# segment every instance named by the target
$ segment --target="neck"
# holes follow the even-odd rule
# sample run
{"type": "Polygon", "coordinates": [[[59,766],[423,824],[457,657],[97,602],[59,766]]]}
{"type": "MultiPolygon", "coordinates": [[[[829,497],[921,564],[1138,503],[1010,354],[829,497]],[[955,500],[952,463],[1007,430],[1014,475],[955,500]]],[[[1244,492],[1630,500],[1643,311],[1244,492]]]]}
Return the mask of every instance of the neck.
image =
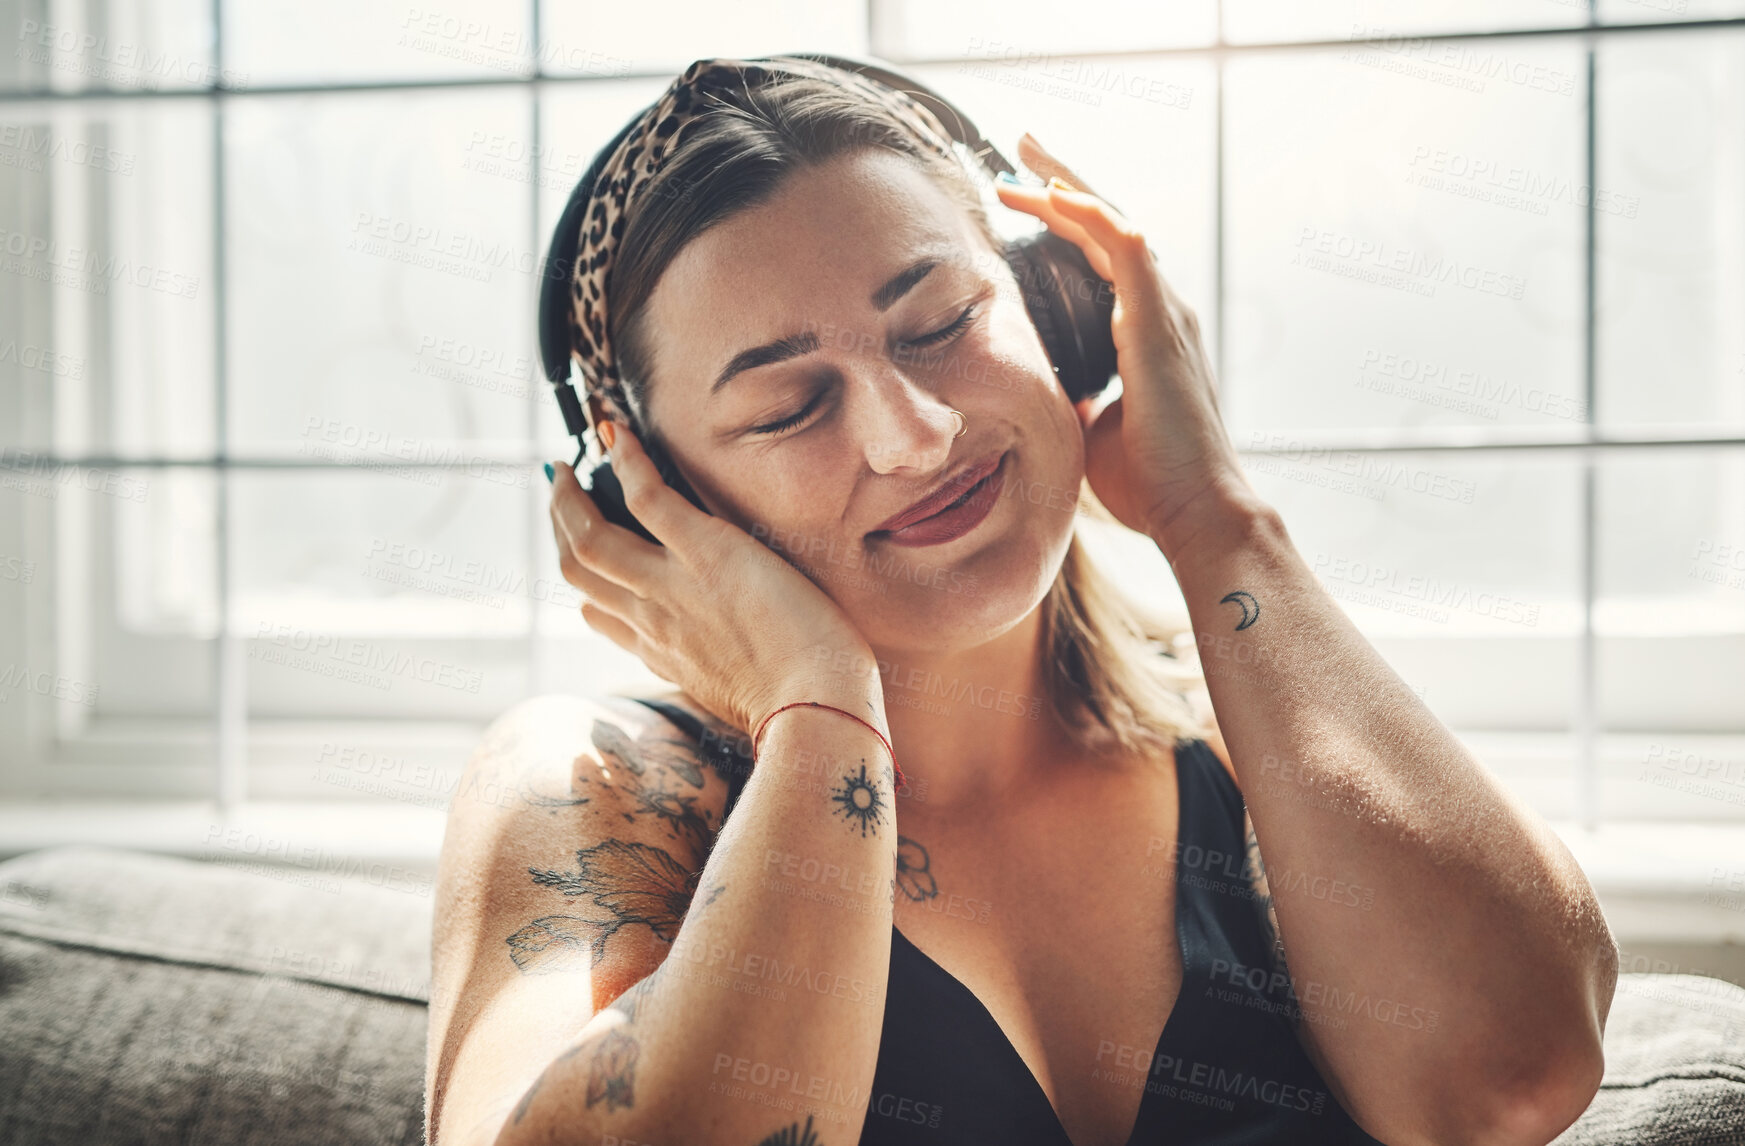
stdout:
{"type": "Polygon", "coordinates": [[[983,645],[948,651],[875,647],[892,743],[911,788],[899,811],[926,814],[980,803],[986,807],[1028,790],[1077,751],[1053,713],[1040,605],[1019,623],[983,645]]]}

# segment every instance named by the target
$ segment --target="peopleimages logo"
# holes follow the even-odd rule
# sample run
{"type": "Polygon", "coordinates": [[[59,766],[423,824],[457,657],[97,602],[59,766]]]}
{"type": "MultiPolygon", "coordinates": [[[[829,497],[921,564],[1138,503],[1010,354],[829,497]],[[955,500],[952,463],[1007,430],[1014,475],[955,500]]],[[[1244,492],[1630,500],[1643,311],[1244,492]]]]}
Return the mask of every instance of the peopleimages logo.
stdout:
{"type": "Polygon", "coordinates": [[[408,6],[403,10],[398,45],[441,57],[522,75],[531,70],[531,59],[536,55],[542,72],[559,68],[606,76],[628,75],[633,63],[629,58],[602,53],[594,47],[570,46],[547,31],[537,34],[525,23],[497,24],[436,9],[408,6]]]}
{"type": "Polygon", "coordinates": [[[1102,96],[1111,94],[1183,111],[1190,109],[1195,89],[1168,81],[1145,70],[1129,70],[1103,59],[1080,59],[1023,48],[1009,42],[970,37],[965,55],[988,63],[959,65],[958,73],[1095,106],[1102,106],[1102,96]]]}
{"type": "Polygon", "coordinates": [[[1354,45],[1340,57],[1345,60],[1475,92],[1483,92],[1486,81],[1492,80],[1572,98],[1576,79],[1572,71],[1554,68],[1462,41],[1415,36],[1403,36],[1383,27],[1354,24],[1348,38],[1354,45]]]}
{"type": "Polygon", "coordinates": [[[833,997],[873,1007],[882,1007],[884,985],[810,966],[800,961],[784,961],[776,955],[740,951],[736,946],[681,932],[674,940],[667,959],[677,971],[690,964],[703,971],[724,971],[728,977],[724,985],[736,992],[763,986],[777,998],[786,998],[785,989],[833,997]]]}
{"type": "Polygon", "coordinates": [[[12,663],[0,672],[0,703],[8,701],[14,689],[88,706],[95,706],[99,687],[42,670],[35,672],[12,663]]]}
{"type": "Polygon", "coordinates": [[[1488,590],[1475,590],[1470,586],[1429,576],[1405,574],[1393,567],[1316,552],[1311,563],[1312,570],[1317,576],[1347,583],[1362,591],[1356,596],[1337,592],[1323,581],[1323,586],[1330,594],[1369,603],[1362,593],[1434,608],[1443,612],[1457,610],[1527,627],[1537,626],[1542,606],[1488,590]]]}
{"type": "Polygon", "coordinates": [[[941,1124],[942,1108],[939,1104],[923,1102],[886,1092],[876,1095],[869,1107],[870,1112],[879,1116],[936,1128],[941,1124]]]}
{"type": "Polygon", "coordinates": [[[1408,180],[1420,186],[1543,215],[1548,213],[1548,204],[1556,202],[1632,219],[1637,216],[1641,198],[1578,182],[1571,178],[1448,149],[1417,145],[1409,162],[1408,180]]]}
{"type": "Polygon", "coordinates": [[[1516,300],[1524,298],[1525,282],[1524,278],[1441,255],[1434,256],[1414,249],[1310,225],[1301,226],[1291,264],[1407,289],[1430,298],[1438,285],[1448,285],[1516,300]]]}
{"type": "Polygon", "coordinates": [[[374,642],[261,621],[250,647],[250,658],[386,690],[391,689],[395,676],[475,694],[481,692],[482,672],[398,650],[383,648],[374,642]]]}
{"type": "Polygon", "coordinates": [[[4,270],[31,277],[49,279],[59,284],[93,293],[105,293],[109,282],[119,282],[190,300],[196,297],[200,282],[199,277],[110,254],[106,255],[85,248],[64,246],[58,240],[0,228],[0,253],[13,258],[4,259],[4,270]]]}
{"type": "MultiPolygon", "coordinates": [[[[1360,1016],[1382,1024],[1431,1034],[1440,1028],[1440,1012],[1384,997],[1373,997],[1365,992],[1344,989],[1306,978],[1295,980],[1283,970],[1269,967],[1253,967],[1219,958],[1213,962],[1207,996],[1224,1003],[1285,1014],[1320,1024],[1345,1016],[1360,1016]]],[[[1329,1024],[1339,1030],[1345,1025],[1337,1020],[1329,1024]]]]}
{"type": "Polygon", "coordinates": [[[1588,407],[1584,400],[1536,386],[1522,387],[1518,382],[1497,378],[1474,369],[1463,369],[1417,357],[1368,348],[1363,351],[1358,367],[1358,384],[1364,388],[1421,399],[1434,394],[1432,403],[1453,407],[1463,401],[1469,402],[1464,410],[1495,420],[1502,405],[1562,420],[1579,422],[1588,419],[1588,407]]]}
{"type": "Polygon", "coordinates": [[[437,466],[461,472],[468,478],[524,489],[529,488],[529,471],[518,465],[460,451],[451,444],[435,443],[336,419],[309,414],[302,432],[299,452],[338,461],[357,462],[375,470],[433,485],[442,484],[441,472],[420,470],[414,467],[437,466]],[[389,464],[366,461],[359,455],[373,455],[389,464]],[[399,467],[393,462],[409,463],[399,467]]]}
{"type": "Polygon", "coordinates": [[[0,452],[0,487],[40,496],[56,497],[62,487],[76,487],[92,492],[143,503],[147,498],[148,486],[146,480],[110,470],[69,463],[26,451],[0,452]]]}
{"type": "MultiPolygon", "coordinates": [[[[375,887],[427,897],[433,893],[434,878],[429,874],[394,864],[353,855],[338,854],[318,845],[298,844],[291,840],[237,825],[209,824],[203,846],[208,860],[269,876],[295,873],[288,869],[356,880],[375,887]],[[274,872],[273,867],[285,868],[283,872],[274,872]],[[248,857],[242,860],[231,859],[235,856],[248,857]]],[[[343,891],[342,885],[330,880],[324,890],[343,891]]]]}
{"type": "Polygon", "coordinates": [[[346,248],[480,281],[495,282],[495,271],[506,269],[517,274],[532,275],[539,257],[532,251],[502,239],[428,223],[420,223],[366,210],[356,211],[346,248]]]}
{"type": "Polygon", "coordinates": [[[82,357],[58,353],[52,350],[27,344],[22,346],[15,340],[0,341],[0,365],[14,363],[25,368],[75,380],[83,379],[85,371],[85,361],[82,357]]]}
{"type": "Polygon", "coordinates": [[[75,28],[26,19],[20,22],[16,58],[121,84],[139,83],[150,88],[157,81],[208,87],[245,88],[248,84],[248,73],[221,68],[206,60],[186,57],[75,28]],[[50,53],[58,53],[71,59],[58,58],[50,53]]]}
{"type": "Polygon", "coordinates": [[[0,163],[33,171],[43,171],[43,159],[58,159],[77,166],[86,166],[104,172],[128,176],[133,174],[136,162],[135,154],[118,152],[111,148],[44,128],[18,124],[0,125],[0,163]]]}
{"type": "Polygon", "coordinates": [[[1135,1085],[1142,1083],[1150,1091],[1227,1110],[1234,1110],[1234,1097],[1318,1115],[1325,1110],[1327,1092],[1198,1061],[1186,1060],[1105,1039],[1099,1041],[1093,1077],[1100,1080],[1135,1085]],[[1104,1064],[1106,1059],[1115,1067],[1126,1070],[1115,1070],[1104,1064]]]}

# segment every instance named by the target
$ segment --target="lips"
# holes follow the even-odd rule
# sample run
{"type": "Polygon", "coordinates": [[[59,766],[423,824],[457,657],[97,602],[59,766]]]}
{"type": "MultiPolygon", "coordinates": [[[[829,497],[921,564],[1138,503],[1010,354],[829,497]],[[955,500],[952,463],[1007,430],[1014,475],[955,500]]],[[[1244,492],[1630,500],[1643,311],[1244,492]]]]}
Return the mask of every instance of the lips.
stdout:
{"type": "Polygon", "coordinates": [[[993,472],[1000,462],[1002,452],[996,451],[960,470],[931,494],[883,522],[871,532],[877,533],[897,530],[938,513],[964,494],[970,487],[993,472]]]}

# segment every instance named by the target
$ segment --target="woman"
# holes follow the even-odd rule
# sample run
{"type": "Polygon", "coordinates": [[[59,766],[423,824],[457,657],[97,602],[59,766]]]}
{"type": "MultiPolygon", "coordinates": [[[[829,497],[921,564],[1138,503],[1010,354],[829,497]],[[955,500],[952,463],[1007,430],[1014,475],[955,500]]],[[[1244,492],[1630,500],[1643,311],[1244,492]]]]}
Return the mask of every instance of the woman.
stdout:
{"type": "Polygon", "coordinates": [[[658,128],[624,144],[624,167],[578,257],[576,339],[592,416],[634,514],[659,545],[605,520],[566,465],[555,466],[552,518],[566,580],[584,593],[583,619],[680,688],[665,697],[537,698],[494,724],[461,791],[514,788],[518,800],[454,801],[440,865],[426,1125],[433,1143],[1047,1143],[1058,1146],[1167,1142],[1548,1143],[1595,1095],[1617,953],[1589,885],[1555,836],[1472,759],[1320,590],[1276,514],[1249,486],[1221,423],[1195,317],[1164,281],[1140,233],[1027,136],[1020,158],[1050,186],[999,185],[999,199],[1075,242],[1116,292],[1114,330],[1124,394],[1102,411],[1071,404],[1057,382],[973,187],[905,110],[824,77],[738,72],[699,60],[668,90],[658,128]],[[1086,477],[1098,503],[1158,545],[1182,586],[1217,724],[1196,722],[1179,678],[1078,549],[1073,514],[1086,477]]]}

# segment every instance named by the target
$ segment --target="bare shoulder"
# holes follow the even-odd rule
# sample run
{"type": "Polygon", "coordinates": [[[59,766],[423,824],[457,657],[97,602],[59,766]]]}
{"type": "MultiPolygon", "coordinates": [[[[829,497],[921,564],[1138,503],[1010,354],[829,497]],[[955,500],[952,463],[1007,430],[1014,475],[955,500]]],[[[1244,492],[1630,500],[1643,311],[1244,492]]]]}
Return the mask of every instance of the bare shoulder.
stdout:
{"type": "Polygon", "coordinates": [[[473,902],[487,888],[496,907],[507,899],[544,902],[539,883],[527,879],[527,866],[582,848],[630,841],[666,852],[681,864],[701,866],[719,829],[727,791],[726,781],[707,765],[694,740],[664,715],[626,696],[604,695],[589,697],[549,694],[521,701],[489,725],[466,765],[450,805],[439,870],[446,887],[441,907],[453,908],[473,902]]]}
{"type": "MultiPolygon", "coordinates": [[[[438,869],[432,939],[431,1002],[426,1074],[427,1131],[433,1144],[489,1142],[513,1105],[551,1059],[571,1045],[588,1021],[661,964],[691,903],[724,814],[728,786],[683,727],[626,695],[584,697],[550,694],[521,701],[491,723],[469,759],[451,801],[438,869]]],[[[659,697],[695,713],[680,693],[659,697]]]]}

